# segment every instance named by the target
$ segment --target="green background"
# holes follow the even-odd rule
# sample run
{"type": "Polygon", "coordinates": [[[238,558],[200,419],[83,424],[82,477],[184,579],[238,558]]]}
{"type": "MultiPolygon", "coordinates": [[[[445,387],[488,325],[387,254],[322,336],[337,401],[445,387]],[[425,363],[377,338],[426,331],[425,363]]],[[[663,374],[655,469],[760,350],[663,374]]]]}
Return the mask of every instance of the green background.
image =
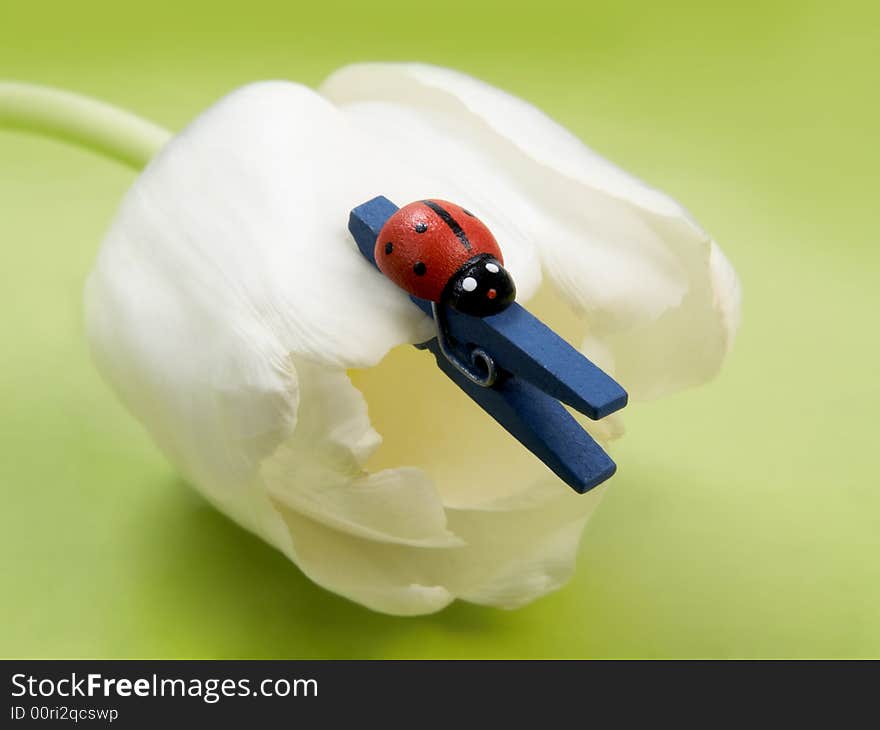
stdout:
{"type": "Polygon", "coordinates": [[[315,587],[281,556],[213,511],[188,489],[97,377],[84,344],[80,293],[102,234],[133,174],[118,165],[47,140],[0,132],[0,445],[0,655],[8,657],[755,657],[880,656],[880,500],[877,435],[880,406],[877,329],[879,255],[876,240],[880,115],[876,3],[738,3],[728,9],[703,3],[416,3],[148,2],[28,3],[8,0],[0,6],[0,76],[51,84],[106,98],[176,130],[226,91],[251,80],[277,76],[316,84],[332,69],[355,60],[422,60],[460,68],[520,95],[551,113],[600,152],[683,201],[721,244],[744,281],[744,324],[728,367],[712,385],[628,410],[628,435],[614,450],[621,470],[586,532],[575,577],[566,588],[515,613],[458,604],[436,615],[408,620],[377,615],[315,587]]]}

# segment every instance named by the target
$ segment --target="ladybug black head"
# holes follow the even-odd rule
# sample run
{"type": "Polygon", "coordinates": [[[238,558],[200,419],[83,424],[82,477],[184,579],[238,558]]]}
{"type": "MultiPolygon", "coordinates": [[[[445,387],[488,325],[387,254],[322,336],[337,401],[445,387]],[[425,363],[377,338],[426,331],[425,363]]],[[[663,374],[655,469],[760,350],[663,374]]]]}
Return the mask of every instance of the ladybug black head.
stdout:
{"type": "Polygon", "coordinates": [[[459,312],[473,316],[483,317],[499,313],[508,307],[515,299],[516,289],[511,276],[492,254],[482,254],[469,259],[450,280],[444,289],[441,301],[459,312]]]}

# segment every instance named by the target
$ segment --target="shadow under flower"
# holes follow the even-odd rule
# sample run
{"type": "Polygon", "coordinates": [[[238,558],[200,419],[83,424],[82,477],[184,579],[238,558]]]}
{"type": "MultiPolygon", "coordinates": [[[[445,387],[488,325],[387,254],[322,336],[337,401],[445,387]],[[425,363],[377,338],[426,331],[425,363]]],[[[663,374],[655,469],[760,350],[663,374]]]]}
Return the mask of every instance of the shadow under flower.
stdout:
{"type": "Polygon", "coordinates": [[[145,656],[165,655],[172,644],[179,655],[194,658],[379,658],[389,654],[419,656],[420,633],[426,631],[435,636],[506,631],[505,612],[458,602],[440,613],[407,619],[375,613],[317,586],[281,554],[228,519],[194,493],[186,482],[176,477],[151,504],[156,508],[153,514],[141,514],[137,523],[144,527],[134,539],[136,562],[131,568],[139,573],[133,584],[138,595],[127,598],[152,605],[142,629],[159,638],[153,648],[147,639],[145,656]]]}

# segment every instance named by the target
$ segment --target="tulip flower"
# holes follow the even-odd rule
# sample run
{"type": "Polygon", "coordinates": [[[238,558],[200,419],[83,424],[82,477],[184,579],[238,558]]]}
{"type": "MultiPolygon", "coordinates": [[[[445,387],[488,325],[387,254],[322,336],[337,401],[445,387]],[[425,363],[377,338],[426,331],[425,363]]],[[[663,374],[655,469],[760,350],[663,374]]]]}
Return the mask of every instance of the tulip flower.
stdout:
{"type": "MultiPolygon", "coordinates": [[[[432,324],[405,294],[361,258],[346,228],[350,209],[381,193],[400,205],[428,197],[457,201],[479,215],[500,242],[521,303],[555,300],[558,320],[543,318],[623,384],[635,402],[704,382],[718,371],[730,348],[739,319],[739,287],[735,273],[718,246],[675,201],[614,166],[529,103],[458,72],[420,64],[359,64],[336,71],[317,90],[285,81],[258,82],[231,92],[162,146],[128,191],[100,249],[85,292],[87,331],[98,367],[128,408],[195,488],[225,514],[282,552],[319,585],[378,611],[407,616],[438,611],[456,599],[506,608],[516,608],[562,586],[573,572],[580,536],[605,487],[575,495],[439,374],[431,357],[408,347],[433,337],[432,324]],[[386,442],[370,418],[380,412],[389,433],[386,442]],[[437,417],[453,402],[455,419],[437,417]]],[[[604,441],[620,433],[619,416],[595,425],[593,433],[604,441]]]]}

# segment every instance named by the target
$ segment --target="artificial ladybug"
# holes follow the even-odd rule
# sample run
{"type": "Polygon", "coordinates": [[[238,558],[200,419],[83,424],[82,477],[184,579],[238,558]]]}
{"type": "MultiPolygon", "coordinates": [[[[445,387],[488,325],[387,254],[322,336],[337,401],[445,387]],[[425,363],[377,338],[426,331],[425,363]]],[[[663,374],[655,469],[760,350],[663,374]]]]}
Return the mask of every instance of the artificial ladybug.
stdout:
{"type": "Polygon", "coordinates": [[[503,265],[503,258],[499,245],[487,227],[468,210],[448,201],[430,199],[411,203],[401,208],[386,221],[377,239],[374,254],[379,269],[390,279],[413,296],[437,304],[446,305],[464,314],[483,317],[499,313],[513,303],[516,292],[513,280],[503,265]]]}

